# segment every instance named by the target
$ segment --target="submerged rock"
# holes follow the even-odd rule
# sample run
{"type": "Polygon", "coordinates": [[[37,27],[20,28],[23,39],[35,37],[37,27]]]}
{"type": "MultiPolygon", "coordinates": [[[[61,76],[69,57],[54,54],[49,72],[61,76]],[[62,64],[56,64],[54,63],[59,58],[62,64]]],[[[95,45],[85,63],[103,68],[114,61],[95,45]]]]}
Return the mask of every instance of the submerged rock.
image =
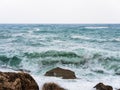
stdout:
{"type": "Polygon", "coordinates": [[[29,74],[21,72],[22,73],[8,72],[0,72],[0,90],[39,90],[39,88],[36,82],[35,81],[29,74]]]}
{"type": "Polygon", "coordinates": [[[103,84],[103,83],[99,83],[95,86],[93,87],[97,89],[95,90],[113,90],[112,86],[106,85],[103,84]]]}
{"type": "Polygon", "coordinates": [[[42,88],[42,90],[67,90],[61,87],[55,83],[45,83],[42,88]]]}
{"type": "Polygon", "coordinates": [[[76,79],[75,73],[74,72],[70,70],[64,69],[58,67],[56,68],[55,68],[45,73],[45,76],[49,76],[62,77],[64,79],[76,79]]]}

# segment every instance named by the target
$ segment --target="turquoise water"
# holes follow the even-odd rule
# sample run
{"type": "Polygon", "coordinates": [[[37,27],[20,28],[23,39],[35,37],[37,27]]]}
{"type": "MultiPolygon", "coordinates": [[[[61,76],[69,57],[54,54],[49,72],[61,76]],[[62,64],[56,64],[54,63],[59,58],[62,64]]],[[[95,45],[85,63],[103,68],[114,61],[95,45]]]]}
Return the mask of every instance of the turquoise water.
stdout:
{"type": "Polygon", "coordinates": [[[15,69],[13,70],[22,69],[28,70],[32,73],[38,74],[38,73],[43,75],[46,71],[52,68],[59,66],[59,67],[68,68],[75,71],[75,72],[78,76],[91,76],[109,75],[107,74],[114,75],[120,75],[120,25],[118,24],[65,24],[35,24],[1,24],[0,27],[0,67],[3,68],[3,67],[10,68],[15,69]]]}

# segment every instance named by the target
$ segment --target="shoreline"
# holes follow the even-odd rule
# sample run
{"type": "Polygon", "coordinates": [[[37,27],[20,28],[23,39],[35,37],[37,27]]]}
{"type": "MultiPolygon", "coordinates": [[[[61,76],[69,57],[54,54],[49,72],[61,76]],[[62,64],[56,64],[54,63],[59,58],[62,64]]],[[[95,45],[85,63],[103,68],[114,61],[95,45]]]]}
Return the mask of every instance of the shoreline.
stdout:
{"type": "MultiPolygon", "coordinates": [[[[55,83],[64,88],[68,90],[95,90],[95,88],[93,88],[97,83],[101,82],[107,85],[111,85],[113,88],[113,90],[116,90],[116,88],[119,88],[119,82],[116,82],[115,79],[111,81],[114,81],[112,82],[111,83],[109,78],[104,79],[106,78],[104,78],[99,80],[94,80],[94,77],[93,80],[87,80],[83,78],[77,79],[79,78],[73,79],[63,79],[59,77],[46,76],[40,75],[35,75],[31,73],[27,73],[31,75],[38,85],[39,86],[39,90],[41,90],[43,85],[43,84],[48,83],[55,83]]],[[[0,69],[0,71],[5,72],[14,72],[18,73],[20,71],[16,71],[9,69],[10,70],[3,68],[5,69],[0,69]]]]}

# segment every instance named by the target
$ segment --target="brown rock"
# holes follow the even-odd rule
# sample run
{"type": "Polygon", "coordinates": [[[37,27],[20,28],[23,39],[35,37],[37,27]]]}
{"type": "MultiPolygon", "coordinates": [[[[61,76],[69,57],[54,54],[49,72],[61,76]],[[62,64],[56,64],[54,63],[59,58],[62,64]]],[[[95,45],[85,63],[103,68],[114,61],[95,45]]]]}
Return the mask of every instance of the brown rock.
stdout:
{"type": "Polygon", "coordinates": [[[36,82],[35,81],[29,74],[21,72],[21,73],[7,72],[0,72],[0,90],[39,90],[39,88],[36,82]]]}
{"type": "Polygon", "coordinates": [[[62,77],[64,79],[76,79],[75,73],[74,72],[70,70],[64,69],[58,67],[56,68],[55,68],[45,73],[45,76],[49,76],[62,77]]]}
{"type": "Polygon", "coordinates": [[[103,83],[99,83],[95,86],[93,87],[97,89],[95,90],[113,90],[112,86],[106,85],[103,84],[103,83]]]}
{"type": "Polygon", "coordinates": [[[45,83],[42,88],[42,90],[65,90],[65,89],[54,83],[45,83]]]}

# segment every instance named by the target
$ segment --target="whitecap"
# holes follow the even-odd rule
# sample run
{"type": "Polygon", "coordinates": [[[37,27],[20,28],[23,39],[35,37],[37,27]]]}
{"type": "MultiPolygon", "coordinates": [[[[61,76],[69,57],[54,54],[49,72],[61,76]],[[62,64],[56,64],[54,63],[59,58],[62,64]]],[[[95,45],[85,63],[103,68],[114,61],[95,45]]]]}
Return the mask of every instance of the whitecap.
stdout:
{"type": "Polygon", "coordinates": [[[40,31],[40,28],[34,28],[34,31],[40,31]]]}
{"type": "Polygon", "coordinates": [[[74,39],[79,39],[90,40],[91,38],[83,36],[78,35],[74,35],[70,37],[74,39]]]}
{"type": "Polygon", "coordinates": [[[17,37],[22,36],[25,34],[23,33],[16,33],[11,35],[14,37],[17,37]]]}
{"type": "Polygon", "coordinates": [[[120,38],[115,38],[111,39],[111,41],[115,41],[120,42],[120,38]]]}
{"type": "Polygon", "coordinates": [[[93,27],[95,26],[91,27],[92,26],[88,27],[84,27],[87,29],[105,29],[109,27],[95,27],[97,26],[93,27]]]}

